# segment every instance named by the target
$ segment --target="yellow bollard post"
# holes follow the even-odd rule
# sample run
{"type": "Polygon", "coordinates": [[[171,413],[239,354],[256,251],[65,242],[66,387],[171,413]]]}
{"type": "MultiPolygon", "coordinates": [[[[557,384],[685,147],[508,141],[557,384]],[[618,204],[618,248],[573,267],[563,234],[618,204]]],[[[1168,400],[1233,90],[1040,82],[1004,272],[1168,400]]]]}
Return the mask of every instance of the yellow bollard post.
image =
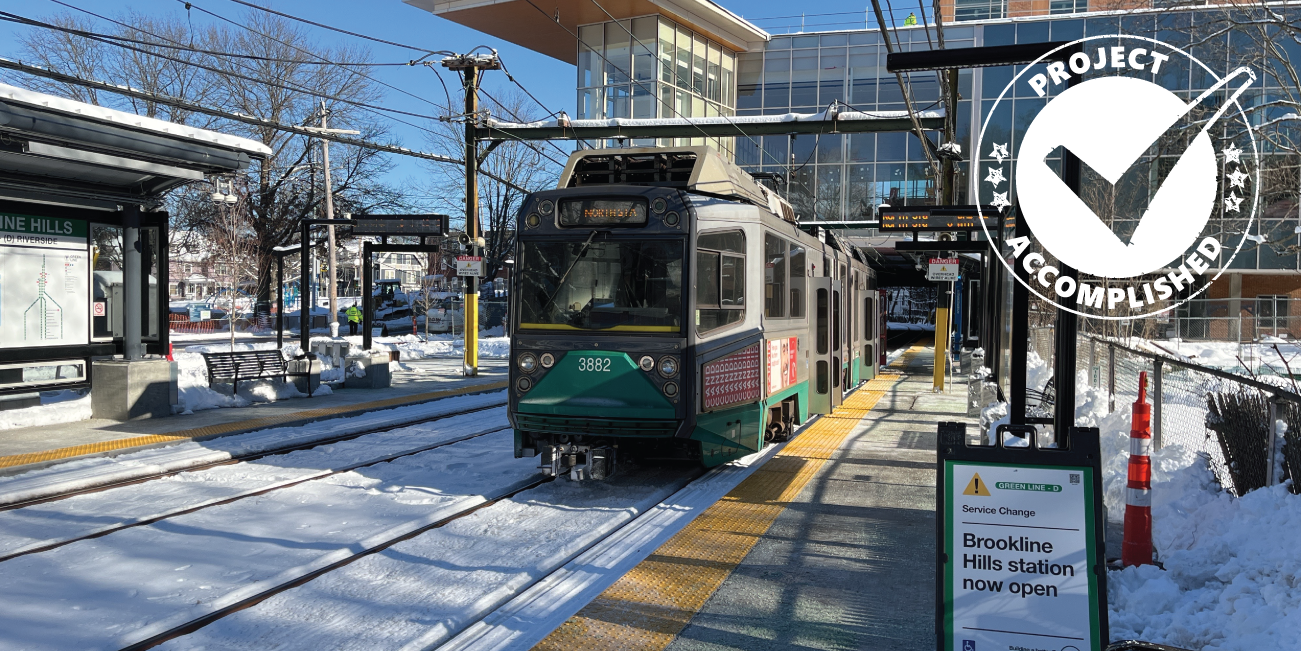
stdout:
{"type": "Polygon", "coordinates": [[[949,330],[948,307],[940,307],[936,313],[935,325],[933,391],[943,391],[945,387],[945,373],[949,341],[949,330]]]}
{"type": "Polygon", "coordinates": [[[466,292],[465,301],[464,336],[465,346],[464,364],[466,376],[472,376],[477,375],[478,359],[478,348],[477,344],[479,325],[478,292],[466,292]]]}

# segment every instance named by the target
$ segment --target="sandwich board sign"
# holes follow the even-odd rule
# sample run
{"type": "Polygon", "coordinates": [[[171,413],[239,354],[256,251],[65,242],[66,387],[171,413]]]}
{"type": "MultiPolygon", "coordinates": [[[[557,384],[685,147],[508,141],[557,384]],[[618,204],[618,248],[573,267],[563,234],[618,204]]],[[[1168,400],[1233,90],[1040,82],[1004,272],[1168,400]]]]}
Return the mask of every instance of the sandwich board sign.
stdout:
{"type": "Polygon", "coordinates": [[[958,280],[959,270],[959,262],[958,258],[930,258],[927,276],[927,281],[938,282],[953,282],[958,280]]]}
{"type": "Polygon", "coordinates": [[[1032,427],[1003,425],[1000,430],[1019,430],[1029,447],[967,446],[964,423],[939,424],[938,504],[937,647],[939,651],[1002,651],[1008,649],[1033,649],[1039,651],[1101,651],[1107,644],[1105,581],[1103,558],[1103,521],[1097,429],[1072,428],[1068,449],[1038,449],[1032,427]]]}

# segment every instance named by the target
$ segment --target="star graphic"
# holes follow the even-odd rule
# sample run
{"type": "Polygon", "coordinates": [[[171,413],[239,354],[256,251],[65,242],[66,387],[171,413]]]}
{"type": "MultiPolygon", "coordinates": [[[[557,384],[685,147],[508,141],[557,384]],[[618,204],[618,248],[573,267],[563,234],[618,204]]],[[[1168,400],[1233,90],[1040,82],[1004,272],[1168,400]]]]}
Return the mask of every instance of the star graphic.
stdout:
{"type": "Polygon", "coordinates": [[[1239,207],[1243,199],[1236,194],[1236,192],[1231,192],[1231,194],[1223,199],[1226,212],[1227,211],[1239,212],[1239,207]]]}
{"type": "Polygon", "coordinates": [[[1007,198],[1008,192],[1001,193],[994,193],[991,205],[1001,210],[1006,207],[1011,205],[1007,198]]]}
{"type": "Polygon", "coordinates": [[[988,172],[987,176],[984,180],[991,183],[996,189],[1003,181],[1007,180],[1001,167],[991,167],[988,172]]]}
{"type": "Polygon", "coordinates": [[[1225,163],[1227,164],[1231,162],[1234,163],[1241,164],[1240,157],[1243,152],[1236,148],[1236,144],[1231,143],[1228,149],[1221,150],[1225,158],[1225,163]]]}
{"type": "Polygon", "coordinates": [[[991,157],[995,159],[1001,164],[1005,159],[1010,158],[1007,142],[1002,144],[993,144],[993,150],[990,155],[991,157]]]}
{"type": "Polygon", "coordinates": [[[1235,171],[1227,175],[1232,187],[1240,188],[1244,188],[1243,182],[1250,177],[1239,170],[1235,170],[1235,171]]]}

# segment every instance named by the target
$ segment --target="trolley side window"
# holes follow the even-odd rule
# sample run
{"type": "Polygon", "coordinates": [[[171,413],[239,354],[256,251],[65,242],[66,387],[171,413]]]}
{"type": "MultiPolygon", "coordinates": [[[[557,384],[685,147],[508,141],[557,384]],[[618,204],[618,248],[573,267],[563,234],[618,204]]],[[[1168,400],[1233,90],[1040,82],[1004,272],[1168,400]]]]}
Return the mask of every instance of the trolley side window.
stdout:
{"type": "Polygon", "coordinates": [[[701,234],[697,241],[696,323],[700,332],[708,332],[743,320],[745,307],[745,243],[744,234],[738,230],[701,234]]]}
{"type": "Polygon", "coordinates": [[[787,241],[771,234],[766,234],[764,252],[765,296],[765,317],[770,318],[784,318],[788,315],[786,309],[787,267],[787,241]]]}
{"type": "Polygon", "coordinates": [[[806,258],[804,246],[796,242],[790,243],[789,254],[790,290],[789,288],[790,308],[789,312],[791,318],[803,318],[805,315],[807,298],[806,293],[806,258]]]}

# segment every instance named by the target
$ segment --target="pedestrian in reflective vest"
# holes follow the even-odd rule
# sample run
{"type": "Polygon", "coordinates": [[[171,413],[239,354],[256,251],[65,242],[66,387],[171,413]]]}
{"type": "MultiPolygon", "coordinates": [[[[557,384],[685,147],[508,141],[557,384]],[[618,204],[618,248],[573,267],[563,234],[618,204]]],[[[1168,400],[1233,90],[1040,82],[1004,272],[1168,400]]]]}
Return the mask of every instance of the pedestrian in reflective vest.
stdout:
{"type": "Polygon", "coordinates": [[[350,335],[356,335],[359,323],[362,321],[362,311],[355,305],[351,305],[346,312],[348,320],[350,335]]]}

